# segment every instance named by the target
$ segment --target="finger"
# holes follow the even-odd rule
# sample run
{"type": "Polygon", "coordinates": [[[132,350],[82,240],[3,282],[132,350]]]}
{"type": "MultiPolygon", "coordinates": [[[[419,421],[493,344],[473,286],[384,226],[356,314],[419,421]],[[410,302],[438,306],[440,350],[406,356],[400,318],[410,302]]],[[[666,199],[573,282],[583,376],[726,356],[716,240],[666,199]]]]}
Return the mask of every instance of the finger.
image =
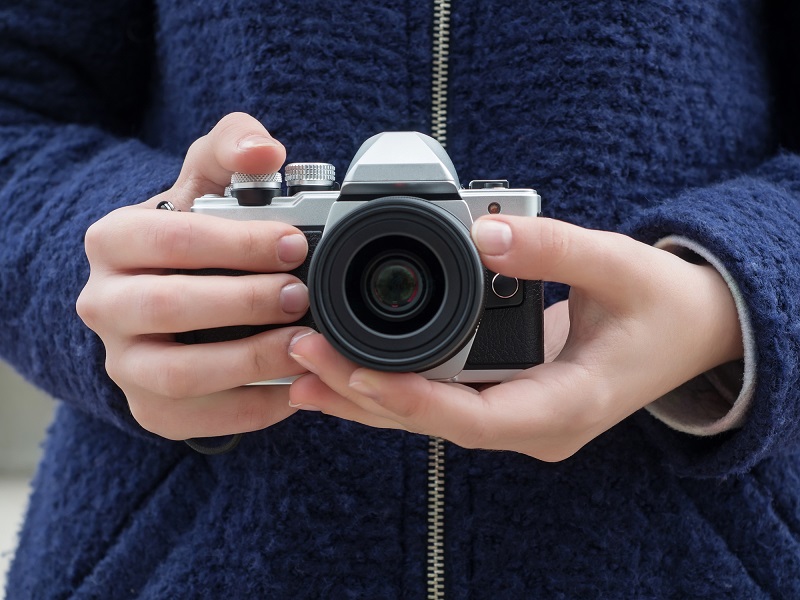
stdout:
{"type": "Polygon", "coordinates": [[[293,336],[309,330],[299,327],[286,327],[260,333],[246,338],[229,341],[186,345],[155,338],[145,338],[125,349],[107,353],[115,358],[107,362],[106,367],[109,375],[123,390],[133,383],[155,395],[170,398],[183,398],[200,397],[255,382],[275,379],[301,374],[305,370],[288,356],[287,349],[293,336]]]}
{"type": "Polygon", "coordinates": [[[586,229],[553,219],[495,215],[480,218],[472,226],[472,236],[486,266],[499,273],[525,279],[555,281],[603,295],[614,297],[619,295],[621,289],[635,286],[639,277],[644,276],[651,267],[648,263],[659,258],[659,251],[620,234],[586,229]],[[635,255],[647,254],[639,260],[632,260],[635,255]]]}
{"type": "Polygon", "coordinates": [[[320,375],[326,385],[341,394],[346,394],[350,391],[348,387],[350,376],[359,366],[338,353],[322,335],[315,332],[306,336],[296,336],[289,348],[289,356],[305,369],[320,375]]]}
{"type": "Polygon", "coordinates": [[[238,221],[191,213],[178,213],[156,210],[143,210],[138,206],[118,209],[90,227],[85,235],[85,248],[90,264],[103,266],[117,270],[138,270],[148,268],[190,269],[211,268],[225,268],[264,273],[290,270],[300,265],[305,258],[308,248],[307,240],[301,232],[290,225],[272,221],[238,221]]]}
{"type": "MultiPolygon", "coordinates": [[[[307,369],[318,376],[321,381],[333,391],[379,419],[391,421],[410,431],[442,436],[455,442],[462,428],[471,429],[474,425],[463,409],[448,423],[440,423],[440,412],[434,405],[439,397],[456,397],[455,404],[475,402],[478,395],[474,390],[461,386],[431,382],[416,374],[381,373],[361,368],[338,354],[321,334],[305,336],[297,340],[291,350],[291,356],[307,369]],[[359,374],[374,374],[377,390],[374,395],[360,385],[359,374]]],[[[314,400],[321,403],[329,400],[329,396],[321,395],[314,400]]],[[[318,406],[327,412],[334,412],[329,406],[318,406]]],[[[367,384],[373,379],[366,379],[367,384]]]]}
{"type": "Polygon", "coordinates": [[[186,193],[178,194],[175,198],[178,208],[187,209],[194,197],[209,193],[218,193],[229,184],[232,172],[257,173],[270,173],[279,170],[286,157],[285,149],[281,143],[274,139],[260,122],[251,116],[244,113],[232,113],[222,118],[208,134],[195,141],[188,150],[182,169],[173,190],[182,190],[186,193]]]}
{"type": "Polygon", "coordinates": [[[355,422],[372,427],[387,429],[405,429],[396,421],[376,415],[362,408],[353,402],[335,392],[321,381],[316,374],[308,374],[302,376],[292,383],[289,394],[290,398],[289,407],[307,411],[321,411],[327,415],[355,422]]]}
{"type": "Polygon", "coordinates": [[[501,448],[502,439],[493,433],[496,429],[497,414],[493,414],[481,394],[470,388],[453,384],[430,381],[417,374],[411,373],[396,374],[363,369],[358,369],[352,374],[345,394],[367,410],[377,411],[400,424],[403,429],[446,439],[465,448],[501,448]]]}
{"type": "Polygon", "coordinates": [[[556,361],[529,370],[526,376],[487,388],[478,394],[467,388],[455,385],[429,381],[416,374],[395,374],[361,369],[354,372],[349,387],[374,402],[383,411],[389,412],[404,429],[444,438],[466,448],[513,450],[547,461],[562,460],[570,456],[604,429],[597,426],[593,392],[583,383],[585,379],[574,365],[556,361]]]}
{"type": "Polygon", "coordinates": [[[212,437],[261,430],[285,419],[297,410],[288,405],[288,386],[279,385],[275,386],[252,386],[229,390],[199,398],[179,399],[167,399],[146,393],[128,394],[129,404],[133,417],[144,429],[168,439],[180,440],[198,437],[212,437]]]}
{"type": "Polygon", "coordinates": [[[143,274],[130,277],[118,277],[118,285],[102,287],[104,296],[95,300],[99,306],[112,307],[116,314],[125,314],[126,318],[118,321],[118,333],[133,335],[161,333],[174,333],[234,325],[253,325],[290,323],[300,318],[308,310],[308,290],[296,277],[285,274],[232,276],[161,275],[143,274]]]}
{"type": "Polygon", "coordinates": [[[302,355],[304,363],[335,395],[316,389],[311,397],[327,414],[342,413],[365,424],[376,424],[444,438],[466,448],[514,450],[545,460],[561,460],[569,456],[603,429],[596,429],[596,412],[592,403],[594,391],[585,370],[566,362],[548,363],[527,371],[517,379],[478,392],[465,386],[430,381],[415,373],[389,373],[360,368],[341,370],[347,364],[333,359],[321,336],[306,336],[295,344],[296,353],[302,355]],[[346,398],[373,417],[367,417],[353,409],[346,408],[336,395],[346,398]]]}
{"type": "MultiPolygon", "coordinates": [[[[583,367],[563,361],[544,364],[524,372],[515,379],[478,392],[464,386],[431,381],[415,373],[387,373],[356,367],[337,355],[321,335],[309,335],[298,340],[294,346],[294,355],[302,357],[303,364],[336,394],[349,400],[373,416],[375,421],[358,415],[360,423],[395,423],[405,430],[441,437],[467,448],[511,449],[547,460],[560,460],[570,455],[604,429],[598,428],[598,415],[610,414],[602,388],[583,367]]],[[[317,389],[308,401],[331,414],[341,409],[341,401],[317,389]]],[[[302,404],[303,400],[293,396],[293,400],[302,404]]]]}
{"type": "Polygon", "coordinates": [[[564,300],[549,306],[544,312],[544,347],[545,353],[544,362],[552,362],[561,352],[566,342],[570,330],[569,307],[568,301],[564,300]]]}

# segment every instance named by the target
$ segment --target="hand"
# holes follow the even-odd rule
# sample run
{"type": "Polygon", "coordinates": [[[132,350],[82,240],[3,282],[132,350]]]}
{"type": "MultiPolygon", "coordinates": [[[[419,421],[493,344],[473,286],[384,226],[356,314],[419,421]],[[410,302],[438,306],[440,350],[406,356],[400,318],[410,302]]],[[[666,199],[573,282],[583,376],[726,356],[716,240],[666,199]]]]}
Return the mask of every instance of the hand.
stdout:
{"type": "Polygon", "coordinates": [[[473,225],[472,236],[487,267],[504,275],[561,282],[571,286],[569,300],[550,307],[545,314],[546,352],[549,362],[524,371],[509,381],[477,391],[462,385],[429,381],[419,375],[380,372],[361,368],[337,354],[320,334],[299,338],[290,350],[292,357],[313,374],[301,377],[291,386],[291,404],[301,409],[317,409],[331,415],[377,427],[401,429],[441,437],[465,447],[516,451],[547,461],[562,460],[635,411],[692,378],[716,366],[742,356],[742,336],[732,295],[720,275],[711,267],[691,264],[673,255],[618,234],[587,230],[551,219],[499,216],[484,217],[473,225]]]}
{"type": "Polygon", "coordinates": [[[126,395],[133,417],[147,430],[170,439],[224,435],[264,428],[291,415],[286,386],[240,386],[255,381],[299,374],[304,370],[286,354],[291,338],[306,329],[294,327],[276,329],[246,339],[210,344],[185,345],[175,342],[173,333],[229,325],[295,322],[308,308],[307,288],[297,279],[285,273],[301,264],[308,250],[305,238],[298,229],[281,223],[260,221],[240,222],[187,212],[194,198],[207,193],[221,193],[234,171],[255,173],[277,171],[285,159],[285,150],[254,118],[236,113],[223,118],[210,133],[191,145],[176,184],[169,190],[141,204],[113,211],[88,229],[85,244],[92,273],[76,304],[80,317],[104,340],[107,372],[126,395]],[[259,273],[240,277],[176,275],[175,269],[225,268],[259,273]],[[168,200],[184,213],[154,209],[161,200],[168,200]]]}

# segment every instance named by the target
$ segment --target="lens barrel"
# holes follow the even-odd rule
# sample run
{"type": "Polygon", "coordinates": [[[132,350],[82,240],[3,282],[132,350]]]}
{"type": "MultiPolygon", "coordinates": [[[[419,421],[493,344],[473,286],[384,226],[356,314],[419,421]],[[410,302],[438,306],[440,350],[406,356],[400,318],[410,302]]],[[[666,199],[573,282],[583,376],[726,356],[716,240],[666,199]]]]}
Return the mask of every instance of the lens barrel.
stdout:
{"type": "Polygon", "coordinates": [[[484,309],[484,269],[466,226],[448,211],[426,200],[407,196],[390,196],[367,201],[328,228],[314,252],[308,275],[311,311],[318,328],[338,351],[360,365],[386,371],[423,371],[440,365],[456,354],[474,335],[484,309]]]}

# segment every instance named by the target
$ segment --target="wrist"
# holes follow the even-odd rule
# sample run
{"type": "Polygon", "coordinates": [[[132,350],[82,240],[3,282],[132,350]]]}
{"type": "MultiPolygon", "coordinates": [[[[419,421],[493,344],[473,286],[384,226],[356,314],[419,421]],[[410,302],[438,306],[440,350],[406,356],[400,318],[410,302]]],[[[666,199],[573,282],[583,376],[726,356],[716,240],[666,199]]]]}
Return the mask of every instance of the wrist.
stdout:
{"type": "Polygon", "coordinates": [[[752,335],[747,309],[738,286],[720,260],[702,246],[693,241],[681,236],[669,236],[658,241],[654,246],[673,254],[691,265],[697,277],[688,279],[691,283],[683,284],[689,286],[698,303],[694,307],[692,326],[703,332],[703,336],[698,338],[706,353],[703,361],[709,365],[703,372],[728,362],[739,360],[752,353],[752,346],[747,352],[748,336],[752,335]]]}
{"type": "Polygon", "coordinates": [[[734,298],[727,283],[717,269],[709,264],[697,265],[704,283],[700,291],[704,292],[705,306],[700,318],[706,321],[709,331],[705,346],[707,353],[708,368],[702,370],[706,371],[728,362],[742,359],[744,355],[742,327],[734,298]]]}

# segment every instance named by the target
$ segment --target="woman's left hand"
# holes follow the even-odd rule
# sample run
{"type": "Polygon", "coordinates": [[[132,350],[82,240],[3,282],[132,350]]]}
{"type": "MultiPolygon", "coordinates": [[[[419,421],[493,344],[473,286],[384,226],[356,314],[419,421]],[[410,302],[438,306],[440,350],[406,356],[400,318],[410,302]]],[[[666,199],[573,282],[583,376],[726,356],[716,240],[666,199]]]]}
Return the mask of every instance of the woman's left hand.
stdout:
{"type": "Polygon", "coordinates": [[[545,352],[548,362],[523,371],[508,381],[478,390],[459,384],[430,381],[417,374],[380,372],[359,367],[338,354],[319,333],[296,338],[290,347],[291,356],[311,373],[295,381],[290,390],[291,405],[378,427],[401,429],[443,438],[468,448],[511,450],[551,462],[567,458],[592,439],[655,399],[711,368],[742,357],[742,333],[730,289],[713,267],[689,263],[674,255],[611,232],[589,230],[547,218],[497,216],[482,217],[472,227],[472,235],[485,266],[496,272],[523,279],[555,281],[571,285],[569,299],[545,310],[545,352]]]}

